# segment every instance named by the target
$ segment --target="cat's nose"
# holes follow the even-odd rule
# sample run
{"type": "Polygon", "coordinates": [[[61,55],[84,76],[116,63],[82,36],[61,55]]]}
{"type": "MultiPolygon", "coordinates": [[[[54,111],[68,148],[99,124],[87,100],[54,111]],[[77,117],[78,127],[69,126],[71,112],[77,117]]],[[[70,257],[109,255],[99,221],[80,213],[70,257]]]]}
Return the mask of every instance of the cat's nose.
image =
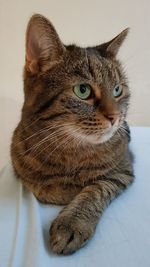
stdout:
{"type": "Polygon", "coordinates": [[[117,120],[118,119],[118,115],[116,114],[106,114],[108,115],[104,115],[111,123],[111,125],[115,125],[114,124],[117,120]]]}

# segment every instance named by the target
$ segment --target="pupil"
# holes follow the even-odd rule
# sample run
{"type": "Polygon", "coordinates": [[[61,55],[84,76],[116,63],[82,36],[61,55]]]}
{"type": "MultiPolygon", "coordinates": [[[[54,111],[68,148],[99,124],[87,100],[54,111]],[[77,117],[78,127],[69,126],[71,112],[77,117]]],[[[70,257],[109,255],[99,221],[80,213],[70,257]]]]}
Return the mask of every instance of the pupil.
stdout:
{"type": "Polygon", "coordinates": [[[80,91],[83,95],[86,91],[86,86],[84,85],[80,85],[80,91]]]}

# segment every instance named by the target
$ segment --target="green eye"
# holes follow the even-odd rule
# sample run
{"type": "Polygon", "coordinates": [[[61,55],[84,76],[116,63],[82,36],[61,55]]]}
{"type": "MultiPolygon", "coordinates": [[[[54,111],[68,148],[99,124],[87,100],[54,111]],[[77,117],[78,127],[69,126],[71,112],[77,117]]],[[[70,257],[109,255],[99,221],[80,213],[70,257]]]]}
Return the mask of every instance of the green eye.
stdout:
{"type": "Polygon", "coordinates": [[[123,90],[121,85],[119,85],[115,86],[115,88],[113,90],[113,96],[116,98],[122,95],[123,90]]]}
{"type": "Polygon", "coordinates": [[[79,98],[84,99],[82,100],[88,99],[91,94],[91,86],[88,84],[78,84],[80,85],[75,85],[73,89],[74,92],[79,98]]]}

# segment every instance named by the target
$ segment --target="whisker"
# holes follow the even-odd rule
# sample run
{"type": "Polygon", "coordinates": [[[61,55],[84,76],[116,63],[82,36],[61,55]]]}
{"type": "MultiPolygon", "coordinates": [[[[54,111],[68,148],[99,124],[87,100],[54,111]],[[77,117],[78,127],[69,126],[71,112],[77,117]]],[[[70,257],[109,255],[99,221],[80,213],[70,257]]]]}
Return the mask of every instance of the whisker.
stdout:
{"type": "MultiPolygon", "coordinates": [[[[34,155],[34,154],[39,147],[39,143],[38,142],[37,146],[35,150],[33,146],[29,149],[28,150],[29,152],[29,150],[33,150],[33,158],[35,158],[43,152],[48,147],[50,148],[52,146],[64,137],[64,132],[62,129],[61,132],[57,130],[57,131],[54,132],[55,135],[55,140],[52,144],[52,142],[45,148],[38,153],[34,155]]],[[[52,141],[54,138],[53,136],[53,138],[49,138],[49,141],[52,141]]],[[[30,165],[33,160],[32,158],[30,162],[30,165]]],[[[23,166],[25,166],[26,163],[24,162],[23,166]]],[[[24,155],[24,154],[20,156],[21,157],[25,156],[24,155]]],[[[27,152],[27,149],[26,151],[24,152],[27,152]]]]}
{"type": "MultiPolygon", "coordinates": [[[[52,133],[47,135],[46,137],[37,143],[33,145],[33,146],[28,149],[24,151],[22,152],[24,153],[20,153],[20,155],[24,155],[28,152],[34,149],[35,148],[39,147],[41,145],[49,139],[49,138],[54,136],[58,133],[63,132],[64,133],[62,129],[58,127],[58,129],[52,133]]],[[[66,126],[64,125],[60,127],[66,126]]]]}
{"type": "MultiPolygon", "coordinates": [[[[51,126],[53,127],[47,126],[42,129],[41,129],[35,133],[31,135],[25,139],[18,142],[15,146],[16,146],[23,142],[28,140],[33,137],[34,137],[39,134],[45,133],[47,131],[55,129],[61,127],[60,123],[58,126],[57,124],[55,125],[51,126]]],[[[64,123],[63,125],[65,125],[64,123]]]]}
{"type": "Polygon", "coordinates": [[[40,118],[38,118],[35,120],[30,124],[24,127],[22,127],[21,132],[28,128],[29,128],[35,123],[38,121],[39,121],[40,118]]]}
{"type": "MultiPolygon", "coordinates": [[[[66,137],[65,141],[63,138],[63,142],[59,142],[61,143],[53,149],[48,156],[49,157],[46,157],[42,164],[44,164],[48,159],[51,154],[52,156],[52,152],[53,154],[55,150],[56,151],[60,146],[67,144],[65,143],[68,143],[68,141],[73,139],[73,136],[71,135],[69,135],[67,139],[66,137]]],[[[62,137],[61,135],[61,138],[57,139],[54,143],[49,145],[39,153],[38,154],[38,155],[47,149],[51,147],[51,145],[53,145],[60,140],[61,140],[62,137]]],[[[78,128],[73,131],[74,132],[78,131],[78,129],[80,128],[78,128]]],[[[39,169],[40,168],[36,169],[39,170],[39,169]]],[[[36,156],[37,158],[37,155],[36,156]]]]}

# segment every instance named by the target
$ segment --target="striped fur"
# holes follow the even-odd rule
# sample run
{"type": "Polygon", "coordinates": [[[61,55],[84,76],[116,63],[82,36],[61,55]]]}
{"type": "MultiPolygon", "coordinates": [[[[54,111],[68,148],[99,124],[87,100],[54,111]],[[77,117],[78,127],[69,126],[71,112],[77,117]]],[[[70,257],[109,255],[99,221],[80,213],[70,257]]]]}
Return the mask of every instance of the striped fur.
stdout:
{"type": "Polygon", "coordinates": [[[50,242],[52,250],[56,253],[70,254],[74,252],[86,243],[92,236],[99,219],[107,205],[130,185],[134,178],[132,163],[133,157],[129,150],[130,130],[125,120],[130,96],[127,80],[120,63],[116,58],[118,50],[126,36],[126,30],[109,42],[95,47],[81,48],[74,45],[67,46],[63,45],[51,23],[45,18],[39,15],[34,15],[31,19],[27,28],[26,55],[26,62],[24,70],[24,93],[25,97],[21,119],[13,135],[11,149],[12,161],[16,175],[20,178],[25,186],[42,202],[62,205],[66,205],[55,220],[50,229],[50,242]],[[89,83],[92,88],[92,97],[87,100],[80,100],[73,92],[73,86],[80,83],[89,83]],[[112,96],[112,91],[117,83],[122,84],[123,90],[122,96],[116,99],[112,96]],[[117,124],[110,126],[109,115],[118,117],[117,124]]]}

